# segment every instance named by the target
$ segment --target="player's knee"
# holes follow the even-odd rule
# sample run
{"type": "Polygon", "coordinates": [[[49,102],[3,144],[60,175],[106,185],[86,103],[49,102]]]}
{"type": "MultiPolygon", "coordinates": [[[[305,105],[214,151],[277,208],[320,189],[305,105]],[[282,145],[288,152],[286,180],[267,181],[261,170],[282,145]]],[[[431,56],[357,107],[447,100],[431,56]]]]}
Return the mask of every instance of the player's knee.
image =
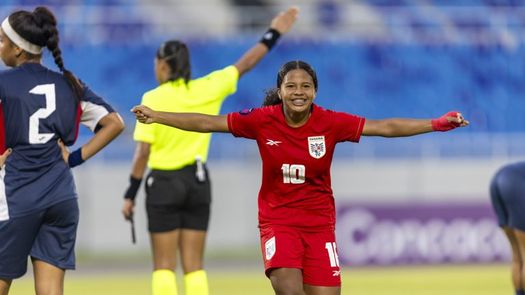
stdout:
{"type": "Polygon", "coordinates": [[[63,286],[61,285],[55,285],[47,284],[43,285],[42,284],[35,286],[36,295],[62,295],[63,293],[63,286]]]}
{"type": "Polygon", "coordinates": [[[303,295],[305,294],[303,288],[302,282],[298,282],[295,280],[272,277],[271,280],[272,286],[276,294],[277,295],[303,295]]]}

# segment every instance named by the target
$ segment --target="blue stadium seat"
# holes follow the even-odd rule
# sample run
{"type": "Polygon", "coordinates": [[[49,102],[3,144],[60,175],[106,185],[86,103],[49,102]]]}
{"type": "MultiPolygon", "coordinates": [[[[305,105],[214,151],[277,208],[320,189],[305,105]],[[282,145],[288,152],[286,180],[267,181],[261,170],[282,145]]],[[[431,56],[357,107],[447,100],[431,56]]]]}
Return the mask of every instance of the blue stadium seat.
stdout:
{"type": "MultiPolygon", "coordinates": [[[[317,70],[319,77],[318,103],[329,108],[355,113],[374,118],[397,116],[421,117],[436,116],[450,109],[461,109],[468,117],[471,113],[486,123],[474,124],[464,132],[513,132],[523,130],[521,110],[525,109],[525,101],[523,97],[525,72],[520,61],[525,51],[525,47],[512,52],[500,46],[461,46],[455,47],[404,45],[359,45],[348,43],[330,44],[305,41],[300,45],[283,42],[272,54],[272,58],[263,60],[262,65],[242,78],[236,94],[225,102],[223,113],[261,105],[265,90],[274,86],[277,71],[282,63],[289,60],[302,59],[312,64],[317,70]]],[[[157,45],[127,48],[104,46],[93,48],[71,48],[67,50],[68,54],[67,64],[103,95],[114,101],[120,109],[127,110],[139,101],[143,92],[156,86],[152,71],[152,59],[157,45]]],[[[204,41],[190,40],[194,78],[233,63],[252,42],[245,40],[204,41]]]]}

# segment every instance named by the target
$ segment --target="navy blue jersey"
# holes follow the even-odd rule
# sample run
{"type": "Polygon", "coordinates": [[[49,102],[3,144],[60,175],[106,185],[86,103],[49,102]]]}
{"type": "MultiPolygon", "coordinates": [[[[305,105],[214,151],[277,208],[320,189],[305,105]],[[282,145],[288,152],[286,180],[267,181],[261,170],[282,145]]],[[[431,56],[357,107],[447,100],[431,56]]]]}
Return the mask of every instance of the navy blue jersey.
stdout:
{"type": "Polygon", "coordinates": [[[0,171],[0,210],[0,221],[34,212],[70,198],[76,198],[76,191],[71,171],[63,159],[57,141],[61,138],[67,146],[75,142],[78,132],[79,123],[83,123],[94,131],[99,120],[113,110],[106,102],[86,87],[80,100],[76,96],[72,88],[62,74],[52,71],[37,63],[26,63],[15,68],[0,72],[0,152],[12,147],[13,151],[8,158],[4,169],[0,171]]]}

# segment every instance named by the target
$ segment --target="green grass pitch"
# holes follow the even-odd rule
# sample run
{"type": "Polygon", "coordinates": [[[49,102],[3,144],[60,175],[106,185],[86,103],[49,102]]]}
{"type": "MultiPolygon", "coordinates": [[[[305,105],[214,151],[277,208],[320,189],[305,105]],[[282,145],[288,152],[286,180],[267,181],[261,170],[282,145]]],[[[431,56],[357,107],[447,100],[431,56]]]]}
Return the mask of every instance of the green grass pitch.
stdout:
{"type": "MultiPolygon", "coordinates": [[[[514,294],[510,279],[510,268],[506,265],[471,265],[467,266],[437,266],[372,268],[347,268],[343,270],[343,285],[342,294],[359,295],[466,295],[499,295],[514,294]]],[[[70,272],[66,274],[65,295],[115,295],[119,294],[134,295],[141,295],[150,294],[150,277],[148,273],[136,272],[116,273],[112,272],[106,273],[102,269],[100,273],[85,274],[78,272],[70,272]]],[[[243,272],[242,268],[237,271],[214,269],[208,271],[210,290],[210,295],[254,295],[273,294],[269,281],[264,277],[263,272],[252,268],[243,272]]],[[[11,290],[10,295],[19,295],[34,294],[31,275],[27,275],[23,278],[14,281],[11,290]]],[[[180,295],[184,294],[181,289],[180,295]]]]}

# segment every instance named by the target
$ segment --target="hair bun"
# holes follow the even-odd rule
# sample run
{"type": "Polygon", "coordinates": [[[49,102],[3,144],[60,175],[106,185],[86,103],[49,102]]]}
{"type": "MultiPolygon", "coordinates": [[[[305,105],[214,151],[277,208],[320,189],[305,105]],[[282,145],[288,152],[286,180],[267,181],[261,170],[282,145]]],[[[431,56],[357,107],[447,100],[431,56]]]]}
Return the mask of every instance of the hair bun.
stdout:
{"type": "Polygon", "coordinates": [[[169,56],[173,56],[182,48],[186,46],[184,43],[178,40],[170,40],[165,42],[159,47],[159,48],[157,52],[157,57],[160,58],[165,58],[169,56]]]}
{"type": "Polygon", "coordinates": [[[37,7],[36,7],[32,13],[33,18],[39,27],[43,27],[46,22],[52,26],[56,26],[58,24],[57,23],[56,19],[52,13],[48,8],[41,6],[37,7]]]}

